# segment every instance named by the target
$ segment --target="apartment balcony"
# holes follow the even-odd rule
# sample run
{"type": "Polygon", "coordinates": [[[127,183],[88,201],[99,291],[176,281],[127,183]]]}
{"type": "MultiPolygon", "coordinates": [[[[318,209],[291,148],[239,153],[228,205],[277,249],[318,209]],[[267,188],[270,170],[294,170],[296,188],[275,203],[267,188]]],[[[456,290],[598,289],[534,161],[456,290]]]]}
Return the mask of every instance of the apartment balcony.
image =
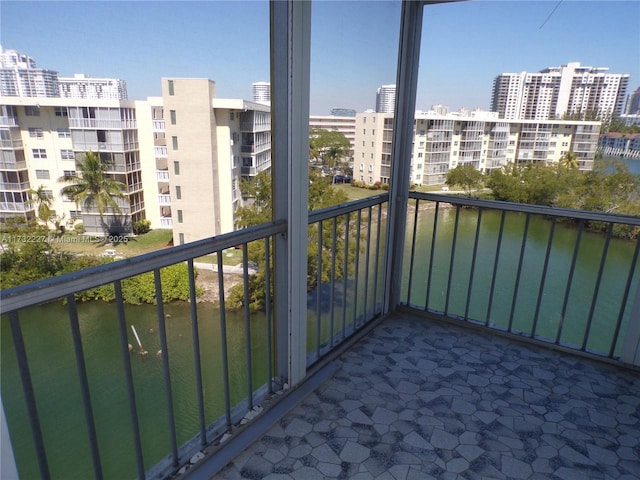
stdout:
{"type": "Polygon", "coordinates": [[[142,182],[141,182],[129,185],[128,186],[128,193],[133,193],[138,191],[143,190],[143,186],[142,182]]]}
{"type": "Polygon", "coordinates": [[[158,202],[160,206],[170,206],[171,204],[171,196],[168,194],[159,194],[158,197],[158,202]]]}
{"type": "MultiPolygon", "coordinates": [[[[318,266],[328,261],[330,276],[308,279],[305,359],[308,375],[297,389],[287,390],[277,373],[282,368],[277,352],[279,315],[273,310],[236,314],[219,307],[217,340],[198,336],[199,309],[183,320],[166,316],[172,305],[158,305],[157,318],[161,355],[142,363],[126,344],[134,342],[129,326],[142,322],[123,306],[121,282],[147,271],[154,272],[158,298],[162,298],[162,269],[186,262],[194,286],[194,259],[213,253],[222,272],[223,250],[243,244],[243,270],[248,276],[248,244],[263,244],[266,285],[271,285],[274,241],[286,231],[285,223],[267,224],[1,292],[3,314],[13,336],[5,348],[12,349],[19,375],[8,375],[19,384],[2,387],[5,410],[14,395],[23,395],[29,414],[20,417],[31,426],[41,471],[62,461],[53,455],[57,434],[45,412],[56,411],[55,398],[66,398],[59,408],[88,412],[74,442],[91,446],[101,465],[126,464],[131,469],[118,477],[167,478],[203,448],[206,458],[191,469],[189,478],[262,477],[283,472],[294,477],[375,475],[404,471],[421,477],[448,472],[509,479],[574,473],[606,475],[612,478],[639,473],[640,458],[633,447],[640,439],[638,405],[640,377],[631,365],[640,343],[632,297],[638,286],[638,240],[627,246],[628,260],[612,254],[620,247],[609,235],[597,241],[582,229],[586,221],[605,221],[609,226],[640,225],[639,218],[411,193],[404,246],[399,251],[403,274],[399,306],[393,314],[383,314],[387,245],[388,193],[309,214],[309,238],[319,246],[318,266]],[[81,321],[86,311],[73,301],[74,294],[105,284],[116,285],[114,339],[101,334],[99,340],[119,345],[119,362],[126,367],[119,402],[131,409],[118,424],[127,448],[121,452],[98,441],[116,421],[100,422],[111,406],[92,394],[100,374],[93,362],[92,328],[81,321]],[[42,376],[33,368],[38,347],[29,325],[20,320],[38,304],[66,298],[71,354],[67,371],[78,370],[78,380],[42,395],[42,376]],[[204,374],[186,389],[179,368],[200,371],[210,348],[223,357],[208,374],[221,382],[215,393],[204,374]],[[151,425],[168,424],[166,443],[170,449],[144,457],[158,440],[149,434],[151,425]],[[149,416],[147,395],[157,395],[164,389],[164,407],[149,416]],[[214,421],[204,423],[205,400],[219,406],[214,421]],[[166,327],[179,321],[194,328],[190,334],[166,327]],[[580,223],[573,233],[559,227],[568,218],[580,223]],[[139,382],[156,383],[158,388],[146,392],[139,382]],[[573,253],[566,262],[558,256],[562,248],[573,253]],[[274,425],[261,434],[254,432],[264,424],[274,425]],[[232,331],[247,332],[242,343],[232,331]],[[223,446],[208,446],[225,435],[223,446]],[[541,262],[531,256],[536,249],[542,253],[541,262]]],[[[71,458],[75,468],[91,477],[91,459],[71,458]]],[[[10,430],[20,423],[14,411],[6,411],[10,430]]],[[[225,298],[225,277],[217,279],[219,298],[225,298]]],[[[190,303],[196,305],[194,287],[190,303]]]]}
{"type": "Polygon", "coordinates": [[[160,228],[164,228],[168,229],[173,228],[173,224],[172,217],[161,217],[160,220],[160,228]]]}
{"type": "Polygon", "coordinates": [[[0,182],[0,191],[25,191],[31,189],[30,184],[27,180],[27,182],[0,182]]]}
{"type": "Polygon", "coordinates": [[[8,140],[4,139],[0,140],[0,147],[2,148],[19,149],[23,148],[23,144],[22,140],[18,139],[8,140]]]}
{"type": "Polygon", "coordinates": [[[158,158],[167,158],[168,156],[168,151],[166,146],[155,146],[155,157],[158,158]]]}
{"type": "Polygon", "coordinates": [[[34,207],[22,202],[0,202],[0,212],[24,212],[33,211],[34,207]]]}
{"type": "Polygon", "coordinates": [[[0,127],[6,127],[17,126],[18,124],[17,120],[15,117],[11,116],[0,116],[0,127]]]}
{"type": "Polygon", "coordinates": [[[158,182],[169,182],[169,174],[168,170],[157,170],[156,173],[156,178],[158,182]]]}
{"type": "Polygon", "coordinates": [[[267,132],[271,130],[271,124],[260,124],[252,122],[240,122],[240,131],[247,132],[267,132]]]}
{"type": "Polygon", "coordinates": [[[411,192],[407,188],[415,108],[417,62],[423,4],[403,2],[390,192],[315,212],[306,212],[307,166],[298,161],[309,153],[306,134],[309,85],[298,85],[295,73],[304,69],[310,55],[310,4],[294,2],[271,2],[273,121],[273,149],[274,213],[273,222],[72,273],[0,292],[2,323],[2,419],[8,427],[2,447],[4,469],[16,458],[24,478],[180,478],[190,480],[220,478],[326,478],[637,478],[640,474],[640,375],[640,315],[639,242],[614,239],[614,232],[640,226],[638,217],[549,208],[411,192]],[[207,287],[219,300],[212,306],[197,301],[196,259],[213,254],[217,272],[225,272],[226,250],[241,245],[241,279],[234,294],[244,302],[239,312],[227,309],[229,278],[216,272],[207,287]],[[162,273],[173,264],[187,270],[189,302],[163,303],[163,294],[173,278],[162,273]],[[124,298],[141,274],[151,275],[156,303],[148,313],[139,305],[125,305],[124,298]],[[113,298],[97,316],[97,303],[79,304],[75,295],[104,285],[113,298]],[[250,278],[249,252],[260,252],[261,270],[250,278]],[[57,335],[46,335],[55,309],[57,335]],[[151,354],[140,355],[138,332],[151,354]],[[251,298],[250,281],[265,293],[251,298]],[[589,232],[589,223],[600,225],[605,233],[589,232]]]}
{"type": "Polygon", "coordinates": [[[83,129],[116,129],[120,130],[129,129],[137,129],[137,120],[112,120],[89,118],[69,118],[69,127],[76,129],[78,128],[83,129]]]}
{"type": "Polygon", "coordinates": [[[3,170],[26,170],[27,168],[26,161],[20,161],[10,162],[0,161],[0,169],[3,170]]]}
{"type": "Polygon", "coordinates": [[[245,145],[241,145],[241,152],[243,153],[254,154],[268,150],[272,147],[270,143],[265,143],[267,144],[255,145],[257,144],[245,145]]]}

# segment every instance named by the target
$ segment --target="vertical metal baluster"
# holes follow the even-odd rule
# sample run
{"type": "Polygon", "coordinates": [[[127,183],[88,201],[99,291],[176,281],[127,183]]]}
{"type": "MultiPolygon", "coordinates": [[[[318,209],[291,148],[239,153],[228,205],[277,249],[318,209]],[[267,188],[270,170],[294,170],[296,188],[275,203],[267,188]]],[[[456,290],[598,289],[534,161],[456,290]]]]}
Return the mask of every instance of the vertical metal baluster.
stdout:
{"type": "Polygon", "coordinates": [[[612,359],[618,339],[618,337],[622,322],[626,305],[637,263],[640,249],[640,238],[637,239],[634,254],[626,284],[625,289],[621,303],[621,306],[616,325],[608,357],[612,359]]]}
{"type": "Polygon", "coordinates": [[[317,249],[318,247],[317,258],[317,276],[316,280],[317,284],[316,289],[316,359],[320,359],[321,329],[321,306],[322,272],[322,264],[323,228],[322,221],[320,221],[317,228],[318,236],[317,249]]]}
{"type": "Polygon", "coordinates": [[[585,351],[588,340],[597,302],[602,276],[603,274],[613,229],[613,223],[610,223],[607,231],[607,235],[604,246],[597,278],[588,319],[586,329],[581,348],[582,351],[585,351]]]}
{"type": "Polygon", "coordinates": [[[354,311],[353,319],[354,333],[357,329],[358,309],[357,311],[358,303],[358,296],[359,274],[360,241],[361,231],[361,210],[359,209],[357,213],[356,243],[355,254],[355,273],[354,277],[355,281],[354,292],[354,302],[353,313],[354,311]]]}
{"type": "Polygon", "coordinates": [[[520,281],[523,262],[527,239],[528,234],[528,230],[530,222],[530,215],[531,214],[527,213],[523,235],[520,254],[513,295],[508,326],[508,331],[511,333],[514,316],[515,309],[519,286],[520,281]]]}
{"type": "Polygon", "coordinates": [[[464,316],[464,320],[467,321],[468,319],[468,314],[469,310],[473,284],[473,276],[474,276],[477,253],[482,216],[483,210],[481,206],[478,210],[477,224],[474,245],[472,256],[472,260],[469,279],[467,296],[464,316]]]}
{"type": "Polygon", "coordinates": [[[374,305],[374,314],[377,313],[377,291],[379,271],[379,256],[380,242],[381,226],[382,208],[382,204],[379,204],[378,207],[377,226],[376,237],[376,249],[374,267],[375,274],[374,277],[373,301],[374,305]]]}
{"type": "Polygon", "coordinates": [[[203,387],[202,378],[201,361],[197,307],[194,261],[190,258],[187,262],[188,269],[189,283],[190,313],[191,315],[192,335],[194,348],[194,361],[196,385],[196,391],[198,406],[198,412],[200,435],[200,442],[203,447],[207,445],[206,433],[205,416],[203,387]]]}
{"type": "Polygon", "coordinates": [[[129,349],[127,325],[126,324],[122,291],[122,286],[120,281],[115,281],[114,284],[116,308],[120,334],[120,341],[128,399],[132,430],[135,455],[136,459],[138,480],[142,480],[146,477],[143,455],[139,421],[138,417],[134,383],[129,349]]]}
{"type": "Polygon", "coordinates": [[[451,249],[449,271],[447,286],[444,314],[446,316],[448,316],[448,309],[450,297],[452,279],[453,275],[453,269],[455,258],[455,254],[457,238],[459,222],[460,205],[456,205],[456,212],[453,237],[451,249]]]}
{"type": "Polygon", "coordinates": [[[330,347],[333,348],[334,344],[334,325],[335,309],[334,305],[335,293],[335,286],[336,258],[337,224],[337,217],[333,217],[332,228],[332,248],[331,279],[330,302],[330,347]]]}
{"type": "Polygon", "coordinates": [[[485,326],[489,325],[492,306],[493,302],[497,271],[499,263],[499,258],[504,227],[506,211],[503,210],[501,214],[501,218],[497,243],[495,255],[489,299],[486,318],[485,321],[485,326]]]}
{"type": "Polygon", "coordinates": [[[264,273],[265,293],[265,307],[264,307],[267,318],[267,371],[269,386],[269,393],[273,393],[273,328],[271,316],[271,262],[270,237],[266,237],[264,240],[264,257],[265,269],[264,273]]]}
{"type": "Polygon", "coordinates": [[[412,285],[413,270],[415,253],[415,243],[417,234],[418,226],[419,199],[415,199],[415,210],[414,217],[412,238],[410,260],[409,272],[407,293],[406,304],[410,305],[412,285]]]}
{"type": "Polygon", "coordinates": [[[343,269],[343,303],[342,334],[342,340],[344,341],[346,337],[346,323],[347,301],[348,297],[347,293],[348,279],[348,268],[349,252],[348,248],[349,240],[349,231],[350,215],[348,212],[345,216],[344,250],[343,269]]]}
{"type": "Polygon", "coordinates": [[[230,427],[232,423],[231,418],[230,393],[228,363],[227,343],[226,324],[226,316],[224,290],[222,251],[218,251],[217,254],[218,272],[219,294],[220,327],[221,341],[221,349],[223,372],[223,378],[224,394],[226,421],[227,426],[230,427]]]}
{"type": "Polygon", "coordinates": [[[75,297],[72,293],[67,296],[67,309],[69,317],[74,349],[76,363],[80,384],[80,389],[83,402],[85,416],[94,471],[95,478],[99,480],[103,478],[99,449],[97,441],[97,435],[92,405],[84,354],[83,350],[75,297]]]}
{"type": "Polygon", "coordinates": [[[268,390],[271,395],[273,392],[273,362],[272,337],[273,333],[272,328],[271,293],[271,276],[270,253],[270,237],[265,237],[265,309],[267,329],[267,362],[268,384],[268,390]]]}
{"type": "Polygon", "coordinates": [[[245,326],[245,347],[246,351],[247,373],[248,407],[249,411],[253,409],[253,393],[252,370],[251,340],[250,311],[249,305],[250,301],[249,290],[248,252],[248,243],[243,243],[243,280],[245,304],[244,306],[245,326]]]}
{"type": "Polygon", "coordinates": [[[431,284],[433,268],[434,257],[436,240],[437,232],[437,224],[438,220],[439,206],[440,202],[436,202],[435,206],[434,217],[431,246],[430,251],[430,255],[426,290],[425,307],[425,311],[428,311],[429,304],[429,300],[431,289],[431,284]]]}
{"type": "Polygon", "coordinates": [[[162,289],[161,278],[159,269],[154,269],[154,276],[156,295],[158,323],[160,341],[162,356],[163,371],[169,428],[173,466],[177,467],[179,462],[177,439],[174,412],[171,380],[170,377],[169,354],[166,332],[165,318],[163,306],[162,289]]]}
{"type": "Polygon", "coordinates": [[[582,235],[584,228],[584,220],[580,219],[578,231],[568,278],[563,301],[563,305],[555,341],[555,344],[559,344],[562,332],[564,320],[566,313],[572,285],[573,276],[574,274],[580,247],[582,235]]]}
{"type": "Polygon", "coordinates": [[[43,480],[47,480],[51,479],[46,453],[42,431],[38,413],[32,381],[29,369],[27,355],[21,328],[17,311],[13,311],[8,314],[17,360],[30,425],[34,442],[40,475],[43,480]]]}
{"type": "Polygon", "coordinates": [[[557,217],[553,217],[552,219],[549,237],[545,257],[538,295],[532,328],[530,337],[534,338],[536,334],[537,326],[544,290],[550,255],[552,248],[557,217]]]}
{"type": "Polygon", "coordinates": [[[366,262],[365,267],[364,302],[364,318],[365,322],[369,320],[368,311],[368,290],[369,276],[370,254],[371,231],[372,215],[372,207],[370,206],[368,207],[367,228],[367,239],[365,253],[366,262]]]}

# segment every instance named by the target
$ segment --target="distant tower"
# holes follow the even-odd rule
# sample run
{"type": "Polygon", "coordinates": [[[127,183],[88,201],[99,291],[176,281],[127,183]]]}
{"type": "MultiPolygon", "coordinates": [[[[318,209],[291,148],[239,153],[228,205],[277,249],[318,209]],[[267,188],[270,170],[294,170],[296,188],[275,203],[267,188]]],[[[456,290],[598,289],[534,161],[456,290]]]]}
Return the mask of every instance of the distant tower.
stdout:
{"type": "Polygon", "coordinates": [[[0,95],[16,97],[58,97],[58,74],[57,72],[36,67],[36,63],[34,59],[15,50],[3,50],[0,46],[0,95]]]}
{"type": "Polygon", "coordinates": [[[391,85],[383,85],[377,89],[376,98],[376,113],[394,113],[395,107],[396,85],[395,84],[391,85]]]}
{"type": "Polygon", "coordinates": [[[629,101],[629,105],[626,113],[633,115],[640,114],[640,87],[635,90],[631,95],[629,101]]]}
{"type": "Polygon", "coordinates": [[[271,101],[270,94],[270,82],[256,82],[252,84],[252,96],[253,102],[262,104],[269,105],[271,101]]]}

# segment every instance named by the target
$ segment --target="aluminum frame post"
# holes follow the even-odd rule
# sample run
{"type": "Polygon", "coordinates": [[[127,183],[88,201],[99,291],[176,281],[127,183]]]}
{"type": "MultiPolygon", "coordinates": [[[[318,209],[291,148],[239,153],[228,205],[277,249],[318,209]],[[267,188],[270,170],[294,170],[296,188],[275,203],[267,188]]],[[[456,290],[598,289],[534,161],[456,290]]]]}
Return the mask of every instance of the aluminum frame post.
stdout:
{"type": "Polygon", "coordinates": [[[423,3],[405,0],[402,4],[396,87],[396,103],[394,119],[393,144],[391,167],[391,181],[389,193],[389,220],[387,226],[387,246],[385,258],[385,280],[383,314],[394,311],[400,300],[400,291],[402,280],[402,265],[408,197],[414,122],[422,27],[423,3]]]}
{"type": "Polygon", "coordinates": [[[286,0],[272,0],[270,4],[272,145],[272,191],[274,220],[287,220],[287,236],[277,236],[275,240],[274,259],[277,368],[277,375],[287,378],[291,387],[300,382],[306,375],[306,287],[308,204],[309,111],[311,3],[306,1],[286,0]]]}

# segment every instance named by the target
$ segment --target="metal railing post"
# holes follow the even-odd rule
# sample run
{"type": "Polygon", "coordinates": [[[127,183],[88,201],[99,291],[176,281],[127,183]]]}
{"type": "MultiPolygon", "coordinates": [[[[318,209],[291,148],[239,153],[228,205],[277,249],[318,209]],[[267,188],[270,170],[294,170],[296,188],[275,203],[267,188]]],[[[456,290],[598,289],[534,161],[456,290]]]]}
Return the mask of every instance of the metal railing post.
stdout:
{"type": "Polygon", "coordinates": [[[6,420],[3,403],[0,395],[0,478],[6,479],[19,478],[16,464],[11,441],[6,420]]]}
{"type": "Polygon", "coordinates": [[[287,378],[290,385],[298,384],[306,375],[306,289],[308,202],[308,149],[309,125],[310,53],[311,2],[283,0],[270,2],[272,147],[273,156],[272,171],[273,219],[287,221],[287,235],[275,238],[275,297],[277,366],[279,375],[287,378]]]}

